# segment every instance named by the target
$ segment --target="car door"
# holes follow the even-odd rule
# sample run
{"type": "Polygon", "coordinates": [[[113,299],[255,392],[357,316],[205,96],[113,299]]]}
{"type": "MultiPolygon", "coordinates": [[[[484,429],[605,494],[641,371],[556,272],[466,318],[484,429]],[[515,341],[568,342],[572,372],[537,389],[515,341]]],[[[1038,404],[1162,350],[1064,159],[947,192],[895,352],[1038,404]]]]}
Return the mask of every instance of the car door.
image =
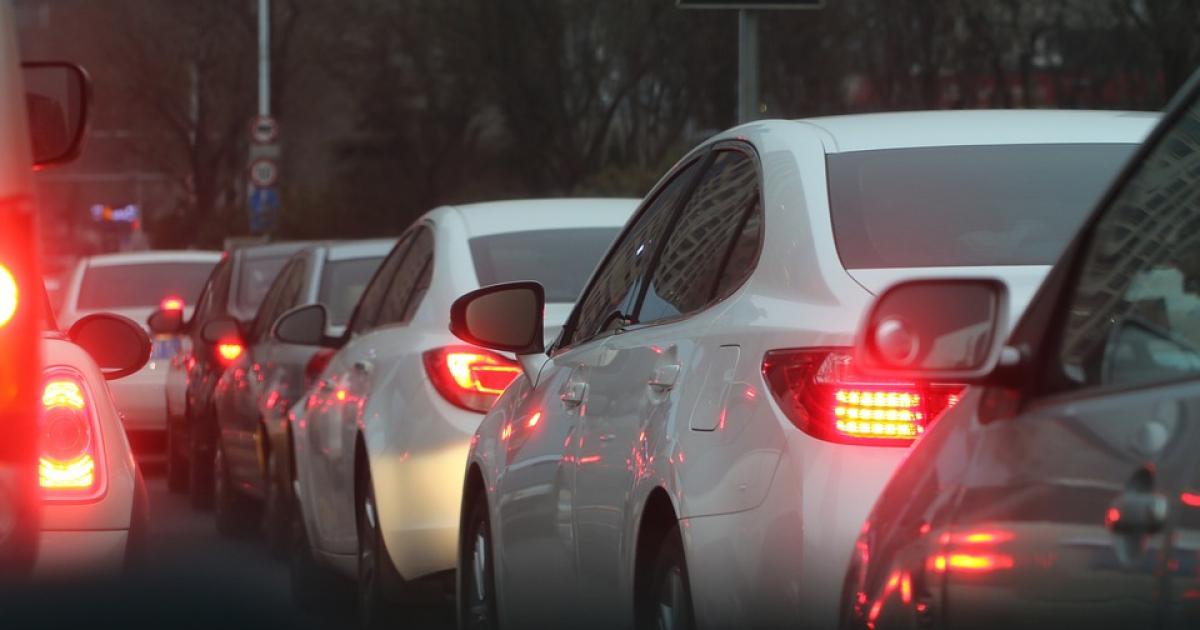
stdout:
{"type": "Polygon", "coordinates": [[[682,208],[671,221],[661,249],[656,251],[639,290],[641,298],[630,322],[605,341],[598,361],[588,374],[588,409],[579,430],[573,496],[581,590],[596,597],[596,609],[612,615],[606,623],[630,624],[633,555],[636,518],[648,488],[638,484],[646,475],[651,453],[673,452],[661,444],[676,441],[675,428],[689,426],[688,415],[717,348],[701,353],[709,318],[696,316],[725,295],[717,292],[730,286],[722,281],[722,272],[750,216],[754,215],[759,190],[757,166],[751,151],[730,146],[714,150],[691,193],[681,197],[682,208]]]}
{"type": "Polygon", "coordinates": [[[576,585],[576,552],[571,479],[575,470],[577,428],[592,406],[588,385],[591,371],[600,361],[605,340],[627,321],[637,297],[638,285],[681,197],[689,188],[700,163],[694,159],[667,176],[638,211],[598,268],[577,303],[546,366],[536,376],[537,388],[527,394],[511,414],[505,457],[496,485],[497,582],[506,609],[517,625],[537,625],[559,617],[555,612],[571,612],[579,600],[576,585]]]}
{"type": "MultiPolygon", "coordinates": [[[[928,559],[927,570],[944,576],[944,619],[950,627],[1197,627],[1196,552],[1196,449],[1200,442],[1200,212],[1195,201],[1200,190],[1200,109],[1193,105],[1151,141],[1082,235],[1075,259],[1036,352],[1034,396],[1017,418],[991,418],[996,407],[985,404],[968,440],[975,444],[950,531],[940,532],[938,551],[928,559]]],[[[1038,347],[1024,343],[1019,328],[1015,347],[1038,347]]]]}
{"type": "Polygon", "coordinates": [[[379,324],[378,318],[393,281],[410,248],[415,231],[410,231],[403,236],[376,272],[363,294],[347,329],[347,342],[332,358],[307,405],[307,451],[310,455],[306,491],[315,524],[313,542],[318,548],[332,553],[349,554],[356,552],[353,478],[346,479],[345,471],[352,465],[354,442],[346,443],[343,422],[349,408],[358,404],[350,395],[348,386],[355,377],[356,365],[374,360],[376,338],[370,334],[379,324]]]}

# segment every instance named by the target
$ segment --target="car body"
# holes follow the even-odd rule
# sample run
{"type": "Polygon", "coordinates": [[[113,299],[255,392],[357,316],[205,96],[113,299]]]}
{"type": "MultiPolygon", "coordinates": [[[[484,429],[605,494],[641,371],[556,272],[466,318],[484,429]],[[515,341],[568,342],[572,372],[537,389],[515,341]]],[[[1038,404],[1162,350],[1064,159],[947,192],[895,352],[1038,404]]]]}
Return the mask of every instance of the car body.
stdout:
{"type": "Polygon", "coordinates": [[[940,304],[983,304],[1005,300],[1004,291],[981,273],[895,286],[882,296],[863,330],[859,348],[868,361],[876,354],[865,349],[878,321],[908,321],[916,343],[926,347],[944,339],[977,351],[949,353],[943,359],[919,358],[904,366],[881,360],[880,371],[903,370],[908,378],[929,379],[940,373],[977,385],[914,448],[882,493],[861,529],[845,580],[841,606],[844,628],[1016,627],[1193,628],[1200,625],[1200,579],[1196,570],[1200,541],[1200,405],[1200,214],[1196,202],[1200,156],[1200,78],[1197,74],[1176,99],[1176,104],[1101,202],[1008,337],[1000,317],[982,311],[954,323],[965,308],[934,309],[892,301],[914,291],[938,292],[940,304]]]}
{"type": "Polygon", "coordinates": [[[151,330],[157,335],[181,335],[187,337],[182,346],[188,353],[168,367],[167,386],[164,394],[168,402],[167,447],[167,485],[174,491],[188,490],[193,506],[204,509],[211,504],[216,432],[212,393],[224,370],[244,350],[239,346],[206,342],[202,330],[213,321],[231,319],[246,324],[251,321],[276,275],[292,254],[307,246],[308,242],[282,242],[233,248],[224,254],[205,284],[191,316],[185,321],[180,313],[167,313],[162,308],[151,315],[151,330]],[[181,375],[186,379],[182,409],[176,406],[181,375]],[[155,326],[156,319],[167,323],[155,326]]]}
{"type": "Polygon", "coordinates": [[[35,577],[48,580],[94,575],[102,577],[119,576],[145,544],[149,510],[145,486],[108,384],[109,380],[137,372],[150,356],[150,342],[140,324],[108,314],[92,314],[81,320],[67,334],[59,330],[52,315],[46,312],[41,340],[43,375],[39,477],[42,505],[42,518],[35,577]],[[100,356],[104,356],[104,343],[127,344],[130,363],[116,373],[101,369],[86,346],[101,345],[100,356]],[[105,335],[113,339],[98,344],[97,336],[105,335]]]}
{"type": "MultiPolygon", "coordinates": [[[[63,326],[68,327],[80,318],[93,312],[109,312],[119,314],[144,324],[150,314],[168,300],[180,300],[185,316],[189,316],[204,284],[220,257],[220,252],[182,250],[122,253],[91,256],[78,261],[63,290],[62,305],[58,313],[63,326]]],[[[162,336],[155,339],[151,359],[140,372],[110,384],[130,441],[140,462],[160,461],[165,451],[165,434],[167,422],[164,393],[170,364],[181,352],[181,340],[175,336],[162,336]]]]}
{"type": "Polygon", "coordinates": [[[285,549],[290,523],[286,499],[292,495],[290,442],[286,412],[304,393],[333,350],[285,342],[272,335],[272,328],[279,316],[300,306],[319,303],[325,306],[329,317],[323,333],[330,338],[341,337],[361,293],[383,259],[395,244],[395,239],[370,240],[313,244],[294,254],[276,277],[251,325],[242,333],[245,352],[226,369],[217,383],[213,400],[226,479],[218,469],[217,518],[221,530],[232,534],[250,525],[257,525],[255,511],[265,501],[264,530],[276,549],[285,549]],[[222,496],[225,488],[238,496],[222,496]]]}
{"type": "Polygon", "coordinates": [[[552,294],[545,317],[561,322],[592,267],[637,205],[634,199],[547,199],[510,201],[437,208],[425,214],[401,238],[362,297],[343,343],[291,419],[299,501],[312,555],[322,565],[358,578],[364,606],[375,606],[386,589],[378,580],[398,580],[415,588],[421,580],[444,593],[440,580],[453,572],[463,457],[484,409],[519,370],[512,358],[465,345],[448,332],[445,316],[453,299],[483,285],[533,274],[545,280],[552,294]],[[453,384],[452,365],[468,370],[473,389],[453,384]],[[372,529],[360,534],[365,508],[371,513],[372,529]]]}
{"type": "Polygon", "coordinates": [[[836,623],[836,601],[855,535],[873,500],[924,425],[954,399],[960,385],[930,387],[905,398],[882,396],[900,385],[858,380],[849,353],[858,322],[875,291],[905,277],[977,271],[1003,278],[1019,311],[1107,181],[1144,137],[1156,117],[1150,113],[974,111],[879,114],[751,123],[719,134],[689,153],[655,187],[595,274],[557,341],[545,352],[522,360],[540,365],[512,384],[481,423],[468,457],[460,533],[460,617],[465,625],[546,626],[581,618],[598,627],[627,626],[775,627],[782,623],[825,628],[836,623]]]}

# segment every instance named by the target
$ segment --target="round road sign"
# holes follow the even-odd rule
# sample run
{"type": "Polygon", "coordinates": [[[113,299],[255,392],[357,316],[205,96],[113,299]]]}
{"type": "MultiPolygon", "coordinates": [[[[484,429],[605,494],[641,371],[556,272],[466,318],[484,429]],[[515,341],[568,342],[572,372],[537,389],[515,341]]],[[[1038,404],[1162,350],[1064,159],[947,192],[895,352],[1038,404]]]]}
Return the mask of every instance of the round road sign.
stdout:
{"type": "Polygon", "coordinates": [[[258,116],[253,119],[251,126],[251,137],[254,142],[260,144],[268,144],[275,141],[278,137],[279,133],[279,127],[277,122],[273,117],[267,116],[258,116]]]}
{"type": "Polygon", "coordinates": [[[273,186],[278,182],[279,174],[278,164],[273,160],[269,158],[258,158],[251,163],[249,169],[249,176],[250,182],[259,187],[264,188],[273,186]]]}

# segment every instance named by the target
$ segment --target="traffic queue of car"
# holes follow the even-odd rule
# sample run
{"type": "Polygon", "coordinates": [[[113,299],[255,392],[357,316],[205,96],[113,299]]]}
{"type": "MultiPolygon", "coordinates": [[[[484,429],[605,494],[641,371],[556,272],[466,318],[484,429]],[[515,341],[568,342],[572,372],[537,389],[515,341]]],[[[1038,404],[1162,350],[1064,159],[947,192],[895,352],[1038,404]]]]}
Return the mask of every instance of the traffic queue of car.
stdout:
{"type": "MultiPolygon", "coordinates": [[[[216,253],[177,252],[84,260],[67,287],[62,316],[77,344],[99,343],[86,329],[115,311],[144,320],[155,341],[141,352],[93,351],[110,373],[64,367],[48,373],[45,416],[70,429],[46,473],[77,492],[128,498],[121,541],[106,553],[120,556],[145,504],[139,475],[105,445],[129,442],[111,431],[117,416],[90,401],[101,377],[135,374],[112,393],[135,448],[164,455],[168,487],[214,513],[222,535],[262,531],[273,550],[289,559],[296,603],[316,604],[335,574],[355,580],[362,625],[379,628],[404,617],[404,606],[455,601],[461,627],[999,627],[1004,626],[1193,627],[1200,622],[1200,465],[1193,454],[1200,437],[1200,108],[1193,80],[1168,112],[970,111],[858,115],[746,124],[705,140],[670,169],[644,200],[544,199],[440,207],[425,214],[396,240],[271,243],[216,253]]],[[[146,343],[140,330],[123,347],[146,343]]]]}

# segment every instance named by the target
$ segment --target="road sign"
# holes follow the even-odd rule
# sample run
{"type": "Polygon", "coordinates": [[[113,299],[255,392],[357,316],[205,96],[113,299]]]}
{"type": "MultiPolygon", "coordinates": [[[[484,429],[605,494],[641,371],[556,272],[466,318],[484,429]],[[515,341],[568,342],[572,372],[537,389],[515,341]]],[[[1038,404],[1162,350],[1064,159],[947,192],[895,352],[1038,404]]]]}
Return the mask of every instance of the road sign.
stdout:
{"type": "Polygon", "coordinates": [[[268,188],[275,185],[278,181],[279,177],[279,170],[277,162],[273,159],[265,157],[260,157],[251,162],[249,169],[249,179],[252,184],[260,188],[268,188]]]}
{"type": "Polygon", "coordinates": [[[273,142],[278,138],[279,132],[279,127],[277,121],[273,117],[267,116],[257,116],[252,120],[251,127],[251,137],[253,142],[257,144],[268,144],[273,142]]]}
{"type": "Polygon", "coordinates": [[[824,0],[676,0],[677,7],[685,9],[730,9],[753,10],[802,9],[820,9],[824,7],[824,0]]]}
{"type": "Polygon", "coordinates": [[[280,204],[279,194],[276,189],[268,187],[252,187],[249,192],[249,216],[250,232],[255,233],[261,233],[269,231],[275,221],[276,214],[280,204]]]}

